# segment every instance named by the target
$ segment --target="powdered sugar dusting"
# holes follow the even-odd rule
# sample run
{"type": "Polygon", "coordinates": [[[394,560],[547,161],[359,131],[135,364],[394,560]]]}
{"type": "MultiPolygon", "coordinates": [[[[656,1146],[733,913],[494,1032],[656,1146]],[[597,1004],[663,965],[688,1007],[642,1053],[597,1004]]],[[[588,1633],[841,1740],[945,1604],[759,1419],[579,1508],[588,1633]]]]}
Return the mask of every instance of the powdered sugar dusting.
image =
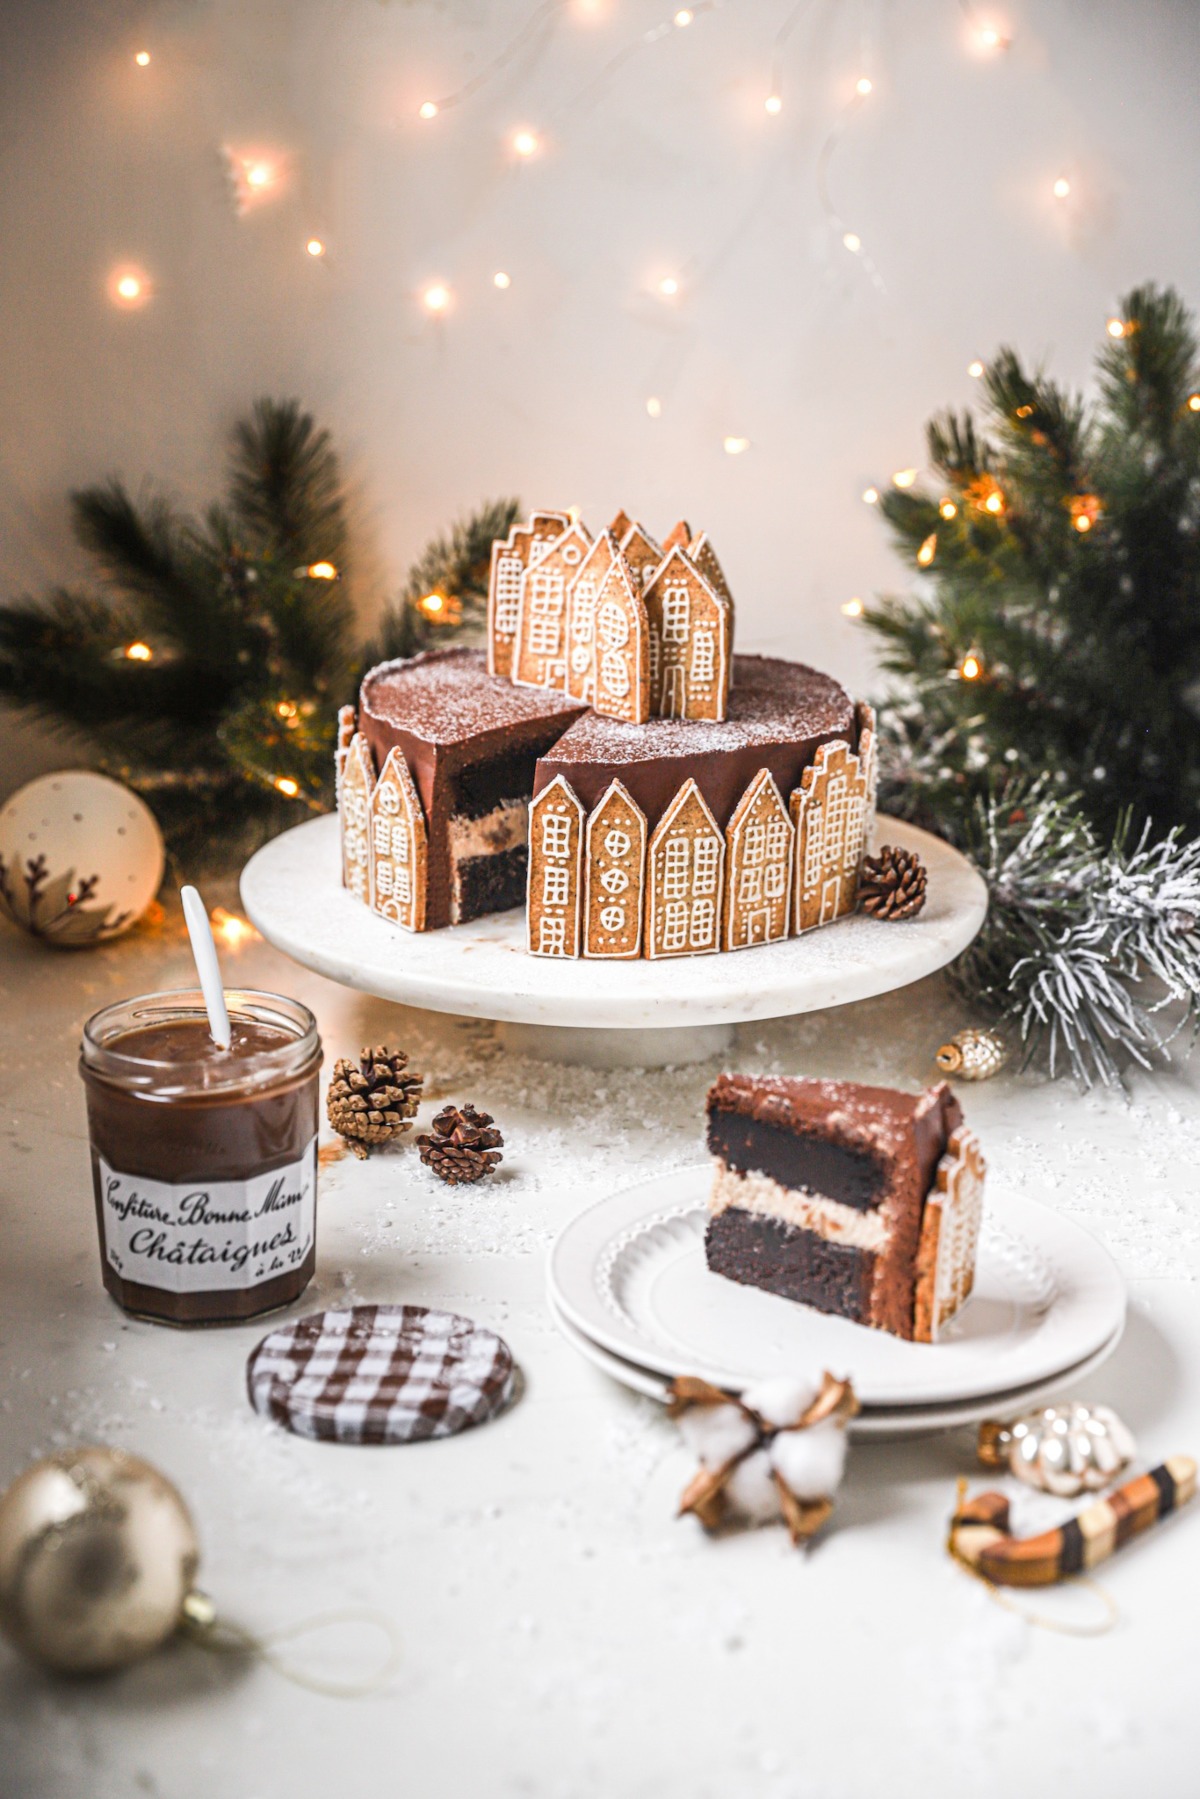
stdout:
{"type": "Polygon", "coordinates": [[[400,728],[435,744],[452,744],[533,720],[562,716],[565,725],[582,710],[579,703],[560,693],[533,687],[520,687],[487,672],[484,652],[455,646],[381,664],[366,673],[361,686],[361,710],[364,715],[400,728]]]}

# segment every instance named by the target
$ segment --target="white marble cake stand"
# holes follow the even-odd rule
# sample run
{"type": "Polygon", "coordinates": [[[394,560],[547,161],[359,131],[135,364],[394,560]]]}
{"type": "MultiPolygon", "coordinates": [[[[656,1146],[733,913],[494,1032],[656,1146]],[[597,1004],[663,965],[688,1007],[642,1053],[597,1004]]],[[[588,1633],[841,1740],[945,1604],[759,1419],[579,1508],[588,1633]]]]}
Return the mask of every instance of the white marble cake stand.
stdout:
{"type": "Polygon", "coordinates": [[[370,912],[341,886],[338,820],[329,815],[287,831],[256,853],[241,874],[241,896],[250,919],[270,943],[302,965],[347,986],[416,1007],[501,1021],[509,1045],[553,1060],[609,1067],[651,1067],[700,1061],[730,1047],[733,1024],[818,1010],[888,992],[928,975],[955,958],[974,938],[986,914],[986,888],[965,859],[942,841],[910,825],[882,817],[875,822],[875,843],[892,842],[918,849],[929,871],[928,902],[918,919],[889,924],[858,915],[784,942],[706,957],[615,962],[539,958],[525,952],[525,918],[521,909],[429,933],[410,934],[370,912]]]}

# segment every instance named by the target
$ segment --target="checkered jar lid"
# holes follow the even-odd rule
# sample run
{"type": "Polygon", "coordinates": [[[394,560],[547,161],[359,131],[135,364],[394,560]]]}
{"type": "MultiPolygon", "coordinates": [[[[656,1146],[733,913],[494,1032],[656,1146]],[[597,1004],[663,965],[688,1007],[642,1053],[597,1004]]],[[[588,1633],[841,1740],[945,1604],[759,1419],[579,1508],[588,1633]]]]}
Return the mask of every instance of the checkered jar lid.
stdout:
{"type": "Polygon", "coordinates": [[[247,1362],[249,1400],[256,1411],[308,1439],[359,1444],[395,1444],[448,1436],[493,1418],[510,1400],[516,1379],[511,1351],[502,1338],[463,1316],[416,1306],[363,1306],[322,1312],[283,1324],[261,1340],[247,1362]]]}

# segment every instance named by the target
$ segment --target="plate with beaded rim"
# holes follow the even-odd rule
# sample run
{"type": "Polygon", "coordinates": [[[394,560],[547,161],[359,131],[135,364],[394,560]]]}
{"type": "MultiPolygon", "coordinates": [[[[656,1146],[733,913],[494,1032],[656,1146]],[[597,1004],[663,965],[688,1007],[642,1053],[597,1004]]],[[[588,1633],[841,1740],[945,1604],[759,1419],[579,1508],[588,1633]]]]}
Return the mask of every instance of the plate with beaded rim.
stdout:
{"type": "Polygon", "coordinates": [[[1123,1325],[1126,1299],[1123,1281],[1108,1252],[1077,1222],[988,1178],[974,1293],[936,1344],[913,1343],[710,1273],[703,1248],[711,1163],[662,1175],[607,1197],[580,1213],[561,1232],[550,1253],[548,1284],[558,1310],[591,1341],[644,1369],[669,1376],[685,1370],[736,1391],[764,1378],[818,1365],[851,1379],[863,1406],[930,1406],[974,1399],[1031,1386],[1079,1363],[1106,1344],[1123,1325]]]}
{"type": "MultiPolygon", "coordinates": [[[[924,1435],[969,1426],[994,1415],[1014,1416],[1044,1402],[1068,1386],[1074,1387],[1108,1360],[1116,1350],[1124,1333],[1124,1324],[1089,1357],[1029,1386],[937,1406],[874,1407],[861,1410],[847,1427],[852,1437],[888,1440],[910,1435],[924,1435]]],[[[560,1312],[551,1294],[547,1299],[551,1318],[564,1338],[581,1356],[612,1379],[638,1393],[666,1406],[669,1398],[670,1378],[627,1361],[592,1341],[560,1312]]]]}

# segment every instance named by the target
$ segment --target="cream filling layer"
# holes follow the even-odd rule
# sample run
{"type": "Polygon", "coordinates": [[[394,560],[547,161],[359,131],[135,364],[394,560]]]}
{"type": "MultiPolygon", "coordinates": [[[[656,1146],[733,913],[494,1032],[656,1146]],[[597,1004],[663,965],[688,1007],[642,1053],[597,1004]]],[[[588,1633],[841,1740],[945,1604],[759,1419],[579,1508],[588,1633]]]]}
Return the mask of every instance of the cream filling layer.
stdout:
{"type": "Polygon", "coordinates": [[[881,1251],[889,1243],[889,1226],[877,1210],[862,1211],[803,1188],[788,1188],[760,1172],[741,1173],[718,1164],[709,1201],[709,1215],[716,1216],[732,1207],[811,1231],[826,1240],[875,1252],[881,1251]]]}
{"type": "Polygon", "coordinates": [[[456,862],[476,857],[501,853],[526,844],[528,833],[528,801],[515,799],[503,801],[488,813],[480,817],[451,816],[448,822],[448,848],[452,861],[456,862]]]}

